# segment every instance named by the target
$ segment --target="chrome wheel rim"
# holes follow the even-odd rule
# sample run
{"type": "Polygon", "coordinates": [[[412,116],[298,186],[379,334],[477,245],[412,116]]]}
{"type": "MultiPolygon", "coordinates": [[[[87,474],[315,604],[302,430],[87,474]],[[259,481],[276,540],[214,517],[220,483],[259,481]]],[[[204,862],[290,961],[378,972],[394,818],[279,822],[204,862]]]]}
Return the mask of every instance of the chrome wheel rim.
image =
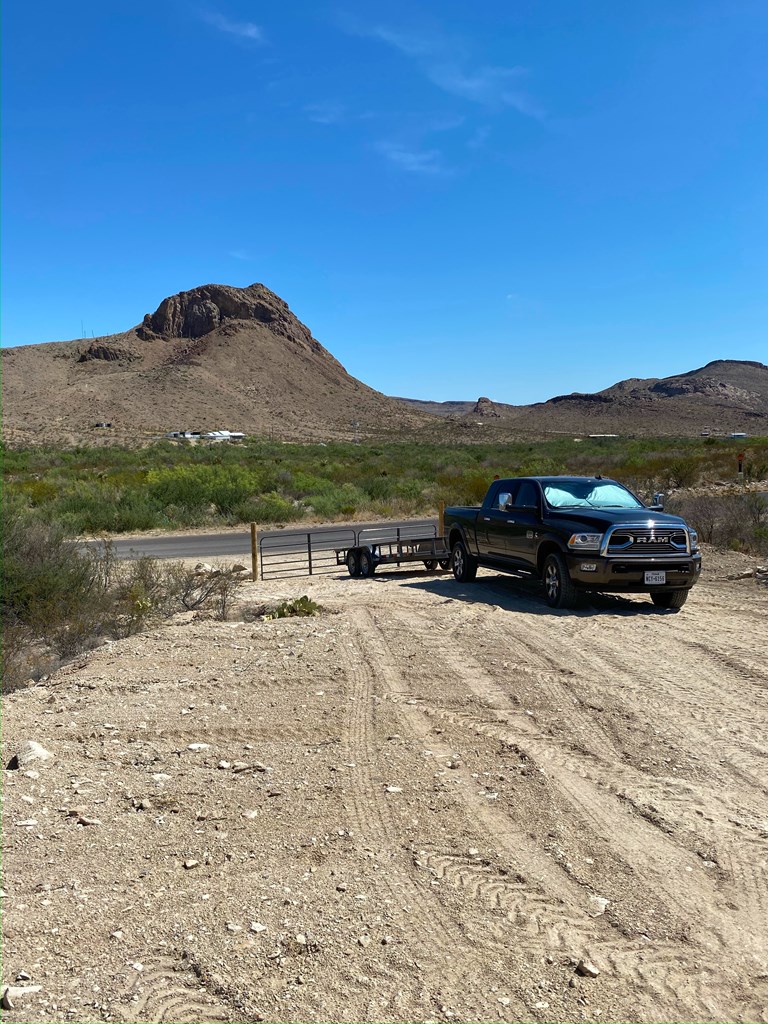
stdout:
{"type": "Polygon", "coordinates": [[[546,570],[546,574],[545,585],[548,598],[552,601],[556,600],[558,596],[560,588],[560,582],[558,570],[555,565],[550,564],[546,570]]]}
{"type": "Polygon", "coordinates": [[[463,560],[463,554],[461,548],[457,547],[454,552],[453,561],[453,566],[455,575],[459,576],[463,574],[464,561],[463,560]]]}

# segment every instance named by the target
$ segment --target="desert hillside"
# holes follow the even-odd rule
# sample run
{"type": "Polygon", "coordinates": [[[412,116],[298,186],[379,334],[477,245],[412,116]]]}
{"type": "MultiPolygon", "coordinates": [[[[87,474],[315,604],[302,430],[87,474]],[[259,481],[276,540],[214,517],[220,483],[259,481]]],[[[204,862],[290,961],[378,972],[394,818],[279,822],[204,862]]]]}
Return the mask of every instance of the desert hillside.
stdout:
{"type": "Polygon", "coordinates": [[[3,423],[5,440],[15,444],[140,443],[170,431],[227,429],[297,441],[418,436],[433,441],[504,440],[557,433],[684,434],[743,431],[751,435],[768,433],[768,367],[758,362],[718,360],[690,372],[666,378],[627,379],[594,394],[560,395],[540,404],[516,406],[500,400],[508,396],[481,397],[476,401],[436,402],[388,397],[352,377],[278,296],[259,283],[243,288],[209,284],[166,298],[134,328],[113,336],[2,349],[3,423]]]}
{"type": "Polygon", "coordinates": [[[475,401],[430,402],[412,399],[401,399],[416,410],[460,422],[480,423],[498,431],[512,428],[522,432],[556,432],[664,434],[687,434],[707,431],[723,433],[742,431],[751,435],[768,433],[768,366],[755,361],[717,360],[690,372],[664,378],[630,378],[596,393],[578,393],[556,396],[545,402],[526,406],[515,406],[483,397],[475,401]]]}
{"type": "Polygon", "coordinates": [[[31,443],[94,440],[96,423],[111,423],[105,434],[113,441],[128,441],[174,430],[205,430],[225,428],[298,440],[343,438],[419,428],[427,417],[355,380],[296,317],[284,301],[260,283],[243,289],[211,284],[168,297],[135,328],[107,337],[3,349],[3,430],[8,441],[31,443]]]}

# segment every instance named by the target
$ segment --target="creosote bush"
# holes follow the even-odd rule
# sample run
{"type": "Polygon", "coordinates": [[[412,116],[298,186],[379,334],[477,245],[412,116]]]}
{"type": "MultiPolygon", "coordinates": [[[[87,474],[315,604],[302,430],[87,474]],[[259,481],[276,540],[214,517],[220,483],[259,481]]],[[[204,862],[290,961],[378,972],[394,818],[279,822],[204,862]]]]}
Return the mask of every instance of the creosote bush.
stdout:
{"type": "Polygon", "coordinates": [[[0,605],[4,624],[2,653],[3,691],[8,692],[80,652],[93,647],[106,638],[120,638],[139,632],[150,624],[184,608],[201,608],[220,618],[226,618],[242,582],[242,575],[233,568],[216,569],[207,579],[177,563],[163,563],[146,557],[133,561],[117,562],[109,544],[87,546],[68,538],[61,524],[44,522],[16,499],[6,496],[3,504],[3,548],[0,605]]]}

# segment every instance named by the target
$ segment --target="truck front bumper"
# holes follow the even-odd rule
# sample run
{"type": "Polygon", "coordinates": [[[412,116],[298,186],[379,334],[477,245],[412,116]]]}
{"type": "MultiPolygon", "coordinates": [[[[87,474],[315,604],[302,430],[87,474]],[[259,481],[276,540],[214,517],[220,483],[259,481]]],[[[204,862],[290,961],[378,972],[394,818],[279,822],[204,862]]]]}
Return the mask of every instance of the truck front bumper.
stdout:
{"type": "Polygon", "coordinates": [[[566,560],[572,581],[578,588],[617,592],[639,592],[646,593],[674,589],[689,589],[699,580],[701,569],[701,557],[698,553],[682,557],[662,558],[623,559],[616,557],[591,557],[584,555],[567,555],[566,560]],[[646,573],[665,573],[663,583],[646,583],[646,573]]]}

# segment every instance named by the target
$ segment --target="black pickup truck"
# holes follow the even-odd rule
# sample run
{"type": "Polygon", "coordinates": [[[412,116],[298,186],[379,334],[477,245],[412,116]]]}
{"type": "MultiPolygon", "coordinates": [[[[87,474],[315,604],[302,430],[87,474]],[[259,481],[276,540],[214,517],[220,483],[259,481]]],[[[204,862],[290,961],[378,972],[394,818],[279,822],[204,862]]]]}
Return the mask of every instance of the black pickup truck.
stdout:
{"type": "Polygon", "coordinates": [[[505,571],[530,573],[543,579],[547,603],[553,608],[573,607],[582,591],[648,593],[656,606],[679,610],[700,576],[701,564],[697,533],[679,517],[664,513],[661,504],[648,506],[622,484],[606,478],[553,476],[494,480],[480,508],[450,507],[444,511],[444,530],[451,553],[452,574],[461,582],[474,580],[479,566],[505,571]]]}

